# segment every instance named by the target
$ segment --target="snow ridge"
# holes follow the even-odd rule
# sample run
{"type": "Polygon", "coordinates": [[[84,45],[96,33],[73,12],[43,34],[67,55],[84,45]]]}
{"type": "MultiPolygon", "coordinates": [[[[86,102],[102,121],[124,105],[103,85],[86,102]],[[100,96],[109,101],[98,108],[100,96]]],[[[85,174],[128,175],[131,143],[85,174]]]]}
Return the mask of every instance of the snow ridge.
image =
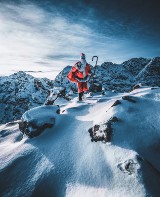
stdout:
{"type": "MultiPolygon", "coordinates": [[[[75,99],[64,105],[60,106],[63,112],[57,116],[54,127],[48,128],[39,136],[33,139],[23,138],[16,123],[7,124],[0,126],[0,159],[1,163],[0,170],[0,196],[27,196],[70,197],[98,197],[117,197],[121,196],[126,197],[152,197],[150,196],[158,197],[160,192],[160,158],[159,160],[160,150],[159,142],[160,136],[160,88],[142,87],[129,93],[120,93],[106,92],[106,95],[96,94],[91,98],[87,99],[81,103],[77,102],[75,99]],[[95,125],[102,125],[112,117],[118,117],[118,120],[112,124],[113,132],[111,143],[100,142],[92,142],[88,130],[95,125]],[[117,99],[121,104],[117,105],[113,105],[117,99]]],[[[36,108],[41,115],[41,110],[46,110],[41,108],[36,108]]],[[[46,111],[46,118],[51,113],[46,111]]],[[[33,116],[35,111],[30,111],[33,116]]],[[[45,118],[40,121],[46,122],[45,118]]]]}

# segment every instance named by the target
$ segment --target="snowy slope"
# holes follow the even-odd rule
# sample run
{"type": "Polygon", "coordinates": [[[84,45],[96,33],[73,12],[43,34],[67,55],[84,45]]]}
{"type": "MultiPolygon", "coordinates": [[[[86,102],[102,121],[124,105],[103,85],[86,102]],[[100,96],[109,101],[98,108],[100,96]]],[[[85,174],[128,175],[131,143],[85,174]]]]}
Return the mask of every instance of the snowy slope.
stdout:
{"type": "Polygon", "coordinates": [[[160,147],[159,143],[160,139],[160,88],[154,89],[148,87],[144,87],[127,94],[136,102],[132,102],[122,99],[125,94],[107,92],[106,96],[96,95],[92,98],[88,99],[79,104],[75,99],[65,105],[61,106],[61,111],[65,110],[59,117],[54,127],[45,131],[39,137],[31,139],[24,138],[21,140],[22,136],[16,123],[3,125],[1,127],[0,136],[0,159],[1,163],[0,168],[0,192],[1,196],[26,196],[83,197],[95,197],[99,196],[104,197],[136,197],[134,196],[142,197],[149,196],[158,197],[160,193],[160,147]],[[113,116],[117,116],[120,121],[113,124],[113,135],[111,143],[91,142],[88,130],[92,125],[103,123],[113,116]],[[110,108],[116,99],[121,100],[121,104],[110,108]]]}

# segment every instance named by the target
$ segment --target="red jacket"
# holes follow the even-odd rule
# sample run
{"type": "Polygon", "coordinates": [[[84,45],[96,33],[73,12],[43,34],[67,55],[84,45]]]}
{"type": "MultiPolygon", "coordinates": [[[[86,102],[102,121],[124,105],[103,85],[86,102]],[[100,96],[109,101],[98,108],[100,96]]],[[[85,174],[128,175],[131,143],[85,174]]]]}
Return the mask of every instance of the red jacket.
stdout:
{"type": "MultiPolygon", "coordinates": [[[[83,72],[80,71],[77,66],[77,63],[79,63],[78,61],[72,68],[67,77],[71,82],[78,82],[76,78],[78,78],[83,79],[84,77],[84,76],[83,72]]],[[[85,77],[91,75],[91,72],[90,65],[87,63],[85,67],[85,75],[86,73],[85,77]]]]}

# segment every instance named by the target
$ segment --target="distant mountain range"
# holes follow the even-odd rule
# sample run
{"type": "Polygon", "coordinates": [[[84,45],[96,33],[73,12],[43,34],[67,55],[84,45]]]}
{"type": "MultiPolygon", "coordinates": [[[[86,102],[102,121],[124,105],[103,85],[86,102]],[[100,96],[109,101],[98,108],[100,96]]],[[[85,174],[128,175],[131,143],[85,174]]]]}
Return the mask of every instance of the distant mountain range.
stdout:
{"type": "MultiPolygon", "coordinates": [[[[105,62],[101,65],[96,67],[96,74],[94,80],[94,81],[97,86],[101,85],[107,90],[113,90],[117,92],[127,92],[131,90],[133,86],[137,84],[138,83],[142,83],[142,85],[156,86],[160,86],[160,57],[156,57],[152,59],[142,58],[133,58],[120,64],[115,64],[111,62],[105,62]]],[[[77,91],[77,87],[76,84],[69,82],[67,78],[66,77],[71,68],[71,66],[67,66],[59,73],[55,79],[54,84],[54,86],[62,86],[67,88],[65,89],[69,92],[70,90],[77,91]]],[[[92,70],[94,69],[92,66],[92,70]]]]}
{"type": "Polygon", "coordinates": [[[19,72],[9,76],[1,77],[0,78],[0,107],[1,111],[0,114],[0,123],[4,123],[15,120],[20,119],[22,114],[27,110],[34,107],[41,105],[45,102],[46,98],[49,93],[49,89],[53,88],[53,81],[50,80],[46,78],[42,79],[35,78],[32,76],[21,71],[19,71],[19,72]]]}
{"type": "MultiPolygon", "coordinates": [[[[22,114],[27,110],[32,108],[36,106],[42,105],[45,101],[50,89],[53,89],[57,87],[63,87],[66,89],[66,93],[69,93],[70,91],[77,92],[77,87],[75,83],[71,83],[66,77],[72,66],[67,66],[57,75],[54,81],[50,80],[46,78],[36,78],[24,72],[20,71],[10,76],[0,77],[0,110],[1,108],[0,117],[0,124],[15,120],[20,119],[22,114]]],[[[134,58],[124,62],[121,64],[115,64],[111,62],[104,62],[102,65],[98,65],[96,68],[94,83],[97,87],[101,86],[107,90],[113,90],[117,92],[128,92],[138,83],[142,83],[142,85],[155,86],[160,86],[160,57],[156,57],[152,59],[142,58],[134,58]]],[[[99,89],[95,89],[96,92],[99,89]]],[[[92,71],[94,68],[92,66],[92,71]]]]}

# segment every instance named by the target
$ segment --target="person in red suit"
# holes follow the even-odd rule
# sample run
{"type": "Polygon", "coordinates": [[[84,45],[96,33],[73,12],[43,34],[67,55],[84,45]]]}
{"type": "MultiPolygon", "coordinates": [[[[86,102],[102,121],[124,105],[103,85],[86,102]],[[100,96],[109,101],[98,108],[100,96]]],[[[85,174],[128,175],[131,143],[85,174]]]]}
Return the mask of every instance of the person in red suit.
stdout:
{"type": "Polygon", "coordinates": [[[90,66],[86,61],[86,57],[84,53],[81,53],[80,57],[80,61],[76,62],[69,73],[67,77],[71,82],[77,83],[79,96],[79,101],[82,101],[83,96],[84,92],[88,91],[88,85],[87,83],[91,75],[91,70],[90,66]]]}

